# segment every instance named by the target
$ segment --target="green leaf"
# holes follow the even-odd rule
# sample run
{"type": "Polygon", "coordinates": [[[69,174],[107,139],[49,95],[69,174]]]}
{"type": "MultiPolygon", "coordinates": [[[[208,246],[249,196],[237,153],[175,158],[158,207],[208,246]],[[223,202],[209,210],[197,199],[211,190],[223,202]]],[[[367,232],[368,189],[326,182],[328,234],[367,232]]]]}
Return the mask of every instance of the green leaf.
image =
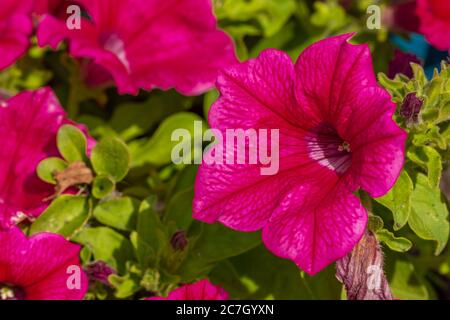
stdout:
{"type": "Polygon", "coordinates": [[[241,23],[235,25],[243,25],[246,20],[249,24],[253,20],[257,21],[260,28],[263,32],[265,36],[270,36],[279,31],[288,20],[291,15],[295,12],[296,4],[294,0],[225,0],[220,2],[220,4],[216,6],[215,11],[219,19],[224,19],[229,20],[240,21],[241,23]]]}
{"type": "Polygon", "coordinates": [[[180,192],[175,195],[168,203],[166,211],[164,215],[164,221],[168,222],[171,221],[175,222],[178,228],[182,230],[187,230],[193,221],[192,216],[192,203],[194,195],[193,187],[188,189],[180,192]]]}
{"type": "Polygon", "coordinates": [[[399,252],[405,252],[409,250],[412,246],[412,244],[410,240],[406,238],[402,237],[395,237],[395,235],[389,231],[385,229],[382,229],[376,232],[376,234],[378,239],[386,244],[391,250],[399,252]]]}
{"type": "Polygon", "coordinates": [[[127,146],[120,140],[116,138],[105,138],[98,143],[92,151],[91,158],[92,165],[96,173],[110,176],[113,180],[117,182],[123,179],[128,172],[130,163],[130,157],[127,146]]]}
{"type": "Polygon", "coordinates": [[[95,178],[92,185],[92,193],[95,198],[100,199],[101,199],[107,196],[114,190],[115,186],[115,185],[114,181],[107,176],[105,175],[99,175],[95,177],[95,178]]]}
{"type": "Polygon", "coordinates": [[[388,257],[386,264],[387,268],[386,272],[388,277],[388,281],[394,297],[398,299],[407,300],[425,300],[429,297],[427,289],[421,277],[417,274],[413,264],[409,261],[397,259],[391,262],[392,258],[388,257]]]}
{"type": "Polygon", "coordinates": [[[137,219],[137,215],[139,208],[139,201],[135,199],[128,197],[122,197],[99,203],[95,208],[93,212],[94,217],[100,222],[108,226],[116,228],[120,230],[130,231],[136,228],[137,219]]]}
{"type": "Polygon", "coordinates": [[[56,184],[56,182],[54,178],[54,174],[58,172],[64,171],[67,167],[67,163],[63,160],[59,158],[53,157],[42,160],[39,164],[36,171],[39,178],[44,181],[51,184],[56,184]]]}
{"type": "Polygon", "coordinates": [[[37,219],[31,226],[30,231],[30,235],[31,235],[41,232],[49,232],[61,234],[66,237],[70,237],[85,223],[89,216],[90,206],[87,198],[83,196],[79,196],[63,195],[54,200],[50,205],[37,219]]]}
{"type": "Polygon", "coordinates": [[[128,103],[122,104],[116,107],[110,121],[109,120],[110,125],[120,136],[124,141],[128,141],[141,135],[150,130],[159,117],[155,117],[155,113],[161,112],[147,102],[143,103],[128,103]]]}
{"type": "Polygon", "coordinates": [[[439,186],[440,179],[442,172],[442,160],[440,155],[434,148],[427,146],[417,147],[410,150],[407,153],[408,158],[419,165],[427,169],[428,175],[428,179],[432,187],[433,186],[439,186]]]}
{"type": "MultiPolygon", "coordinates": [[[[417,81],[419,89],[420,88],[422,88],[428,81],[425,75],[424,69],[423,68],[420,64],[412,63],[411,64],[411,68],[412,68],[415,81],[417,81]]],[[[423,94],[421,93],[423,92],[418,92],[419,95],[423,94]]]]}
{"type": "Polygon", "coordinates": [[[437,255],[444,249],[449,237],[449,224],[447,219],[448,213],[447,207],[441,199],[441,193],[439,188],[430,186],[430,184],[426,176],[419,173],[417,177],[415,188],[412,194],[411,202],[412,206],[411,214],[408,223],[412,230],[420,237],[426,240],[433,240],[437,242],[435,253],[437,255]]]}
{"type": "Polygon", "coordinates": [[[133,295],[141,289],[140,283],[140,279],[138,275],[134,274],[127,273],[126,275],[121,277],[115,274],[110,275],[108,278],[109,283],[113,286],[116,290],[114,294],[116,298],[121,299],[125,299],[133,295]]]}
{"type": "Polygon", "coordinates": [[[161,222],[158,214],[154,209],[157,201],[156,197],[152,196],[144,200],[141,204],[138,215],[137,226],[137,257],[142,269],[146,269],[148,267],[155,267],[159,262],[162,254],[169,245],[169,237],[166,228],[161,222]]]}
{"type": "Polygon", "coordinates": [[[176,179],[176,181],[173,187],[170,191],[171,194],[174,195],[181,191],[184,191],[191,188],[194,185],[197,173],[199,167],[196,165],[187,165],[178,175],[176,179]]]}
{"type": "MultiPolygon", "coordinates": [[[[195,130],[194,122],[203,122],[202,118],[193,113],[185,112],[179,112],[165,119],[158,128],[152,137],[148,141],[147,139],[134,141],[129,144],[132,161],[132,166],[139,166],[147,163],[160,166],[171,162],[171,157],[173,148],[182,142],[189,142],[196,141],[198,140],[202,142],[202,130],[195,130]],[[176,129],[185,130],[186,134],[190,135],[191,140],[187,141],[182,140],[178,141],[172,141],[172,135],[176,129]]],[[[200,151],[202,146],[197,146],[200,151]]]]}
{"type": "MultiPolygon", "coordinates": [[[[241,254],[257,246],[261,241],[261,237],[259,232],[238,232],[226,227],[219,223],[209,224],[205,224],[197,223],[197,227],[201,227],[201,232],[199,238],[195,240],[194,245],[190,248],[189,255],[180,267],[180,271],[183,279],[187,281],[206,273],[213,267],[216,262],[241,254]]],[[[192,234],[192,226],[189,233],[192,234]]]]}
{"type": "Polygon", "coordinates": [[[296,265],[292,261],[279,258],[275,256],[262,245],[260,245],[242,254],[221,262],[216,266],[208,276],[212,282],[224,288],[234,299],[305,299],[309,300],[316,299],[339,299],[341,287],[335,276],[335,267],[331,266],[323,270],[313,277],[308,276],[301,273],[296,265]]]}
{"type": "Polygon", "coordinates": [[[386,207],[391,210],[394,218],[394,230],[398,230],[404,226],[407,222],[411,211],[411,196],[413,189],[413,183],[407,172],[403,170],[400,175],[396,183],[392,189],[384,196],[379,198],[373,199],[386,207]]]}
{"type": "Polygon", "coordinates": [[[382,218],[376,215],[372,214],[369,213],[368,229],[373,232],[375,233],[383,228],[384,224],[382,218]]]}
{"type": "Polygon", "coordinates": [[[82,131],[76,127],[72,125],[62,125],[58,131],[57,136],[57,146],[59,151],[65,160],[67,160],[69,163],[77,161],[87,161],[86,150],[86,144],[87,146],[86,138],[82,131]]]}
{"type": "Polygon", "coordinates": [[[125,265],[127,261],[132,261],[134,257],[133,248],[129,240],[119,233],[107,227],[96,227],[94,228],[86,228],[77,233],[73,240],[89,248],[94,256],[95,260],[101,260],[105,262],[121,274],[126,270],[125,265]]]}

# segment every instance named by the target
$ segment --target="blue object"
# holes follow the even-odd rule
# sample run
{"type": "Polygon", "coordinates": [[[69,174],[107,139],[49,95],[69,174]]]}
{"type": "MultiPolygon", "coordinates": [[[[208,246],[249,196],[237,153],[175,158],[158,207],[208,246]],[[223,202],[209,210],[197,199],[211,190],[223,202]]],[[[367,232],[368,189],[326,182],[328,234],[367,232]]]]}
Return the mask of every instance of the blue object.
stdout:
{"type": "Polygon", "coordinates": [[[436,67],[440,71],[440,62],[448,58],[448,52],[438,50],[431,46],[425,39],[421,34],[412,33],[409,40],[394,34],[390,36],[390,41],[397,47],[402,51],[414,54],[424,62],[424,69],[427,77],[431,78],[436,67]]]}

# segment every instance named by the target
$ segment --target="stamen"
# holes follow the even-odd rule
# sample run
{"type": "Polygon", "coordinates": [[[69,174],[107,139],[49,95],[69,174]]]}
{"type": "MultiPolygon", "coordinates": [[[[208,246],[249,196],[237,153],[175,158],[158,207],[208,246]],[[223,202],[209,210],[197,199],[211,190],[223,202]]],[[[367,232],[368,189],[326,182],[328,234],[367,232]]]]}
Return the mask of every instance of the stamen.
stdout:
{"type": "Polygon", "coordinates": [[[348,152],[352,151],[350,149],[350,144],[348,142],[344,141],[340,146],[339,144],[338,151],[342,152],[344,151],[348,152]]]}
{"type": "Polygon", "coordinates": [[[342,175],[351,166],[351,154],[350,143],[342,139],[331,125],[326,123],[322,123],[310,131],[310,133],[304,138],[307,146],[309,157],[317,162],[321,165],[335,172],[339,175],[342,175]]]}
{"type": "Polygon", "coordinates": [[[23,289],[19,287],[13,285],[5,284],[0,283],[0,300],[21,300],[25,299],[25,293],[23,289]]]}

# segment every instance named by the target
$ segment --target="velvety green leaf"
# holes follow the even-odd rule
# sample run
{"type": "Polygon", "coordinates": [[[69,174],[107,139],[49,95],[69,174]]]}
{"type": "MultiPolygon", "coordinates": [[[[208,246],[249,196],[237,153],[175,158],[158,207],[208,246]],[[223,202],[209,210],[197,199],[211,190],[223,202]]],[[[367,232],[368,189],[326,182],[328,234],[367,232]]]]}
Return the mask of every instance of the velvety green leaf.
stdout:
{"type": "Polygon", "coordinates": [[[54,174],[58,172],[64,171],[67,168],[68,164],[63,160],[60,158],[53,157],[42,160],[39,164],[36,171],[39,178],[44,181],[51,184],[56,184],[56,182],[54,178],[54,174]]]}
{"type": "Polygon", "coordinates": [[[105,262],[121,274],[125,271],[125,265],[127,261],[132,261],[134,256],[133,252],[133,248],[129,240],[119,233],[107,227],[97,227],[93,228],[86,228],[77,233],[73,240],[88,247],[93,253],[95,260],[101,260],[105,262]]]}
{"type": "Polygon", "coordinates": [[[403,170],[400,175],[396,183],[392,189],[384,196],[379,198],[373,199],[390,209],[393,215],[394,219],[394,230],[397,230],[403,227],[407,222],[410,214],[411,208],[411,196],[413,189],[413,183],[407,172],[403,170]]]}
{"type": "Polygon", "coordinates": [[[125,230],[130,231],[136,229],[137,215],[139,208],[139,201],[135,199],[128,197],[121,197],[114,199],[110,200],[99,203],[95,208],[93,212],[94,217],[99,221],[104,224],[121,230],[125,230]]]}
{"type": "Polygon", "coordinates": [[[70,162],[81,161],[86,161],[87,158],[86,153],[86,144],[87,146],[86,138],[82,131],[76,127],[72,125],[62,125],[58,131],[57,136],[57,146],[59,151],[66,161],[70,162]]]}
{"type": "Polygon", "coordinates": [[[441,193],[439,187],[431,187],[429,182],[426,176],[422,174],[418,174],[416,183],[411,200],[412,208],[410,217],[408,223],[412,230],[420,237],[427,240],[434,240],[437,244],[435,254],[438,255],[444,248],[448,240],[449,234],[448,211],[446,205],[441,199],[441,193]]]}
{"type": "Polygon", "coordinates": [[[83,196],[79,196],[63,195],[54,200],[50,205],[36,220],[30,227],[30,234],[32,235],[41,232],[49,232],[61,234],[66,237],[70,237],[85,223],[88,218],[90,209],[89,203],[87,198],[83,196]]]}
{"type": "Polygon", "coordinates": [[[384,243],[392,250],[399,252],[405,252],[409,250],[412,246],[412,244],[410,240],[406,238],[402,237],[397,237],[392,233],[389,231],[385,229],[381,229],[376,232],[376,235],[378,239],[384,243]]]}
{"type": "Polygon", "coordinates": [[[132,161],[132,166],[139,166],[146,163],[156,165],[163,165],[171,162],[172,149],[182,141],[172,141],[172,134],[176,129],[186,130],[186,133],[190,135],[191,139],[202,141],[202,130],[194,130],[194,121],[203,121],[201,117],[193,113],[185,112],[179,112],[165,119],[158,128],[150,140],[140,140],[134,141],[129,144],[132,161]]]}
{"type": "Polygon", "coordinates": [[[92,184],[92,193],[95,198],[100,199],[101,199],[107,196],[114,190],[115,186],[115,185],[114,181],[107,176],[105,175],[100,175],[96,176],[92,184]]]}
{"type": "Polygon", "coordinates": [[[412,63],[411,62],[411,66],[412,68],[415,81],[417,81],[419,87],[423,87],[428,81],[425,75],[424,69],[423,68],[420,64],[412,63]]]}
{"type": "Polygon", "coordinates": [[[126,175],[129,169],[130,161],[130,157],[127,146],[123,142],[116,138],[105,138],[98,143],[92,151],[91,158],[92,166],[97,174],[103,174],[109,176],[116,182],[122,180],[126,175]]]}

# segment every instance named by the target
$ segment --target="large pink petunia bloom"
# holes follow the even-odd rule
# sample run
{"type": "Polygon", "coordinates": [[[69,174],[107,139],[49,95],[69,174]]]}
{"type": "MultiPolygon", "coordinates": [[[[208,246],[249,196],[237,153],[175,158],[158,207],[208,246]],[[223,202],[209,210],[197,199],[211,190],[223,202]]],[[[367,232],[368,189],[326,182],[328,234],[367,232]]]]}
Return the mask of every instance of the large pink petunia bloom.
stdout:
{"type": "Polygon", "coordinates": [[[225,290],[218,286],[211,284],[208,280],[204,279],[192,284],[184,285],[170,292],[166,298],[160,297],[151,297],[146,300],[229,300],[229,295],[225,290]]]}
{"type": "Polygon", "coordinates": [[[450,1],[446,0],[417,0],[417,5],[416,12],[420,19],[420,31],[433,46],[441,50],[450,50],[450,1]]]}
{"type": "MultiPolygon", "coordinates": [[[[279,172],[274,175],[260,175],[260,168],[268,166],[241,164],[202,164],[197,175],[193,208],[195,218],[210,223],[218,221],[231,228],[243,231],[261,230],[264,243],[276,255],[293,260],[302,269],[312,275],[334,261],[346,255],[362,237],[367,223],[367,212],[353,192],[361,188],[374,197],[382,196],[393,186],[403,165],[406,133],[398,127],[392,119],[395,108],[387,91],[378,86],[374,75],[369,48],[365,45],[352,45],[347,42],[351,35],[347,34],[319,41],[306,49],[294,65],[286,54],[274,49],[265,50],[257,58],[224,70],[219,77],[217,85],[221,95],[209,112],[210,127],[219,129],[225,138],[225,129],[279,129],[279,172]]],[[[215,151],[213,147],[204,159],[211,160],[215,151]]]]}
{"type": "Polygon", "coordinates": [[[13,63],[25,53],[30,43],[29,38],[31,36],[32,28],[32,20],[31,13],[33,5],[32,0],[17,1],[15,0],[2,0],[0,7],[0,71],[13,63]]]}
{"type": "Polygon", "coordinates": [[[87,290],[88,283],[87,278],[80,265],[79,258],[80,246],[69,242],[59,235],[48,233],[41,233],[28,238],[17,228],[13,228],[7,231],[0,231],[0,299],[31,300],[79,300],[83,298],[87,290]]]}
{"type": "Polygon", "coordinates": [[[213,14],[210,0],[79,0],[91,19],[82,18],[81,29],[69,30],[63,20],[48,14],[42,19],[38,32],[39,45],[48,45],[55,47],[64,39],[69,40],[70,52],[76,58],[87,58],[97,65],[97,69],[109,72],[117,84],[119,92],[136,94],[140,88],[148,90],[157,87],[165,90],[171,88],[187,95],[199,94],[213,87],[219,69],[236,62],[232,40],[227,34],[217,28],[217,23],[213,14]]]}
{"type": "MultiPolygon", "coordinates": [[[[0,159],[0,229],[11,227],[15,222],[16,217],[23,214],[32,217],[37,217],[49,204],[43,200],[54,193],[53,186],[42,181],[36,176],[36,168],[40,161],[48,157],[59,155],[56,145],[56,134],[61,125],[72,122],[66,118],[66,113],[57,100],[50,88],[43,88],[36,91],[25,91],[7,100],[0,103],[0,134],[1,138],[0,159]]],[[[94,142],[90,140],[90,145],[94,142]]]]}

